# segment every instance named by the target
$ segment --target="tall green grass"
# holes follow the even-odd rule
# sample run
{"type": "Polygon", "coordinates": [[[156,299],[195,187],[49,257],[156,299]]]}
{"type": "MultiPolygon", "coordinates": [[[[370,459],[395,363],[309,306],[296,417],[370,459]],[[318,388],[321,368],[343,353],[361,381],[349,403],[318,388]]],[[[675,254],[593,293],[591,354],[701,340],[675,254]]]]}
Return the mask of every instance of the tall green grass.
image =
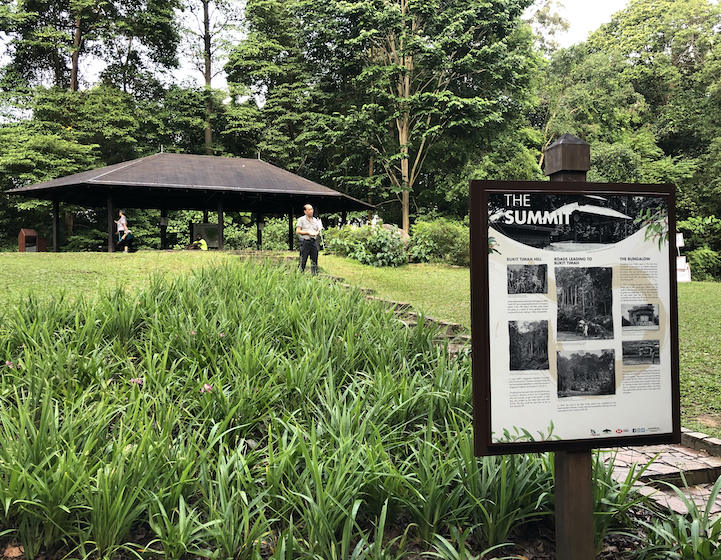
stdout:
{"type": "Polygon", "coordinates": [[[56,553],[79,557],[108,558],[126,556],[180,558],[197,556],[221,559],[290,558],[344,559],[399,558],[419,549],[443,557],[466,558],[510,541],[523,523],[548,518],[552,510],[552,476],[546,455],[476,459],[472,452],[469,358],[452,358],[433,343],[435,332],[427,326],[405,327],[383,306],[365,301],[361,293],[327,285],[288,270],[250,264],[227,265],[199,270],[186,278],[155,279],[138,291],[115,290],[97,296],[32,300],[2,310],[0,318],[0,528],[24,546],[27,558],[56,553]]]}

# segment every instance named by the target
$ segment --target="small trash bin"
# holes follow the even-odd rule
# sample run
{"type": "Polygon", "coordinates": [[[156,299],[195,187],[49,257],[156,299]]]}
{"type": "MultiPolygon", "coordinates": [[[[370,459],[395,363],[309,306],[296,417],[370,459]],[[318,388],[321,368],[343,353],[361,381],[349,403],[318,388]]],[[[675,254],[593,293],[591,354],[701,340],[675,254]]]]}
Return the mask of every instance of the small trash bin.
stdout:
{"type": "Polygon", "coordinates": [[[18,252],[38,252],[38,237],[36,231],[32,229],[22,228],[18,236],[18,252]]]}

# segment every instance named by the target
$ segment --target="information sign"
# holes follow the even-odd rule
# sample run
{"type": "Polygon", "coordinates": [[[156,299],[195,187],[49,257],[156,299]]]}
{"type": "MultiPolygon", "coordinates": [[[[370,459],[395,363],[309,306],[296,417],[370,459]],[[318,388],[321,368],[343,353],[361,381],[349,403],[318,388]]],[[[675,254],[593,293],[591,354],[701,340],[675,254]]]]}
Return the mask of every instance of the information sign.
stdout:
{"type": "Polygon", "coordinates": [[[477,454],[492,454],[680,442],[674,191],[673,185],[473,181],[471,185],[471,255],[474,418],[477,454]]]}

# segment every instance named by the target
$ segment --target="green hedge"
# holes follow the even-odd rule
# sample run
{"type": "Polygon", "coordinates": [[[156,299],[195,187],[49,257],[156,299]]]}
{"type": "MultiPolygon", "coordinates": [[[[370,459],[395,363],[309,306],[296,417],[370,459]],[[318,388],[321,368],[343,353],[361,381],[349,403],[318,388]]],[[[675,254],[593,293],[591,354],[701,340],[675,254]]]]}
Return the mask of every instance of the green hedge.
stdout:
{"type": "Polygon", "coordinates": [[[470,265],[469,227],[462,222],[443,218],[439,218],[432,220],[419,220],[411,227],[411,239],[408,251],[411,259],[416,262],[443,262],[456,265],[465,266],[470,265]]]}

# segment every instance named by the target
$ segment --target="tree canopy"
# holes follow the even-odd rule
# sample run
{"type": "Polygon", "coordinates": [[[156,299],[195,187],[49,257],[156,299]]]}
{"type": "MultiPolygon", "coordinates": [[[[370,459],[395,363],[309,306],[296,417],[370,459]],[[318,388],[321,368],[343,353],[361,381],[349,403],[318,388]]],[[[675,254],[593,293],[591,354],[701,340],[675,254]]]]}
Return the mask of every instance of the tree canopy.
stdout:
{"type": "MultiPolygon", "coordinates": [[[[710,0],[634,0],[582,43],[561,50],[553,43],[553,33],[564,25],[551,1],[501,0],[65,0],[1,0],[0,33],[7,51],[0,74],[0,190],[97,166],[124,161],[163,150],[260,158],[377,205],[381,216],[406,228],[419,216],[442,215],[461,219],[467,212],[467,191],[470,178],[541,179],[542,151],[562,133],[571,132],[591,143],[592,163],[589,179],[600,181],[672,182],[679,186],[678,215],[705,245],[719,251],[717,236],[698,232],[698,224],[689,220],[721,215],[721,6],[710,0]],[[201,83],[179,82],[168,72],[191,52],[203,76],[201,83]],[[211,80],[219,72],[227,85],[214,90],[211,80]],[[196,29],[187,19],[197,16],[196,29]]],[[[48,209],[43,204],[28,204],[0,195],[3,244],[20,226],[46,219],[48,209]]]]}

